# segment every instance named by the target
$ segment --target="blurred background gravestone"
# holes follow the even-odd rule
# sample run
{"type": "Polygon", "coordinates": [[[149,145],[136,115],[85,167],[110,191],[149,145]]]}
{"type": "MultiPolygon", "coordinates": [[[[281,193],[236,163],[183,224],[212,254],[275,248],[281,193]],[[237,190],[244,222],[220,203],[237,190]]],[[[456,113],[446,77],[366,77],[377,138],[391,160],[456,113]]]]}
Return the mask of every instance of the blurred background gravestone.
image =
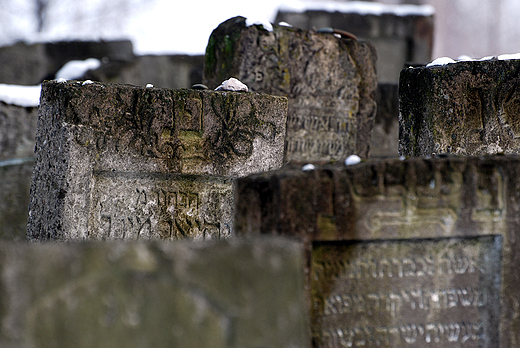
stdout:
{"type": "Polygon", "coordinates": [[[408,156],[426,156],[442,154],[472,155],[474,156],[499,153],[514,154],[520,153],[520,118],[520,102],[518,91],[520,84],[517,73],[520,66],[520,60],[494,60],[460,62],[453,64],[405,69],[401,74],[399,93],[400,97],[400,134],[399,153],[408,156]]]}
{"type": "Polygon", "coordinates": [[[224,238],[232,235],[233,181],[236,177],[279,168],[282,164],[287,107],[287,98],[250,93],[205,91],[181,89],[176,90],[109,84],[70,82],[48,82],[43,84],[36,141],[36,156],[31,191],[27,236],[29,240],[112,239],[132,239],[224,238]]]}
{"type": "Polygon", "coordinates": [[[304,303],[301,247],[297,243],[281,239],[260,239],[211,242],[139,243],[118,242],[96,243],[46,243],[42,244],[0,243],[0,347],[165,347],[284,347],[307,348],[309,344],[307,329],[308,317],[304,303]]]}
{"type": "Polygon", "coordinates": [[[310,300],[313,342],[316,347],[343,346],[363,346],[400,347],[405,345],[444,347],[454,343],[475,347],[511,347],[520,341],[519,299],[520,277],[517,271],[520,255],[518,214],[520,210],[520,158],[516,156],[456,157],[402,160],[373,160],[353,166],[339,164],[323,166],[304,171],[301,166],[286,166],[282,170],[252,175],[236,181],[235,226],[238,235],[271,234],[299,237],[305,244],[307,256],[307,290],[310,300]]]}
{"type": "Polygon", "coordinates": [[[204,83],[213,88],[232,75],[242,81],[253,91],[288,97],[289,103],[284,161],[322,161],[339,160],[353,153],[366,158],[369,154],[369,142],[375,117],[376,57],[373,47],[368,43],[345,38],[337,38],[331,33],[320,33],[275,25],[273,31],[267,31],[261,26],[246,26],[246,18],[234,17],[221,24],[213,32],[208,42],[204,72],[204,83]]]}

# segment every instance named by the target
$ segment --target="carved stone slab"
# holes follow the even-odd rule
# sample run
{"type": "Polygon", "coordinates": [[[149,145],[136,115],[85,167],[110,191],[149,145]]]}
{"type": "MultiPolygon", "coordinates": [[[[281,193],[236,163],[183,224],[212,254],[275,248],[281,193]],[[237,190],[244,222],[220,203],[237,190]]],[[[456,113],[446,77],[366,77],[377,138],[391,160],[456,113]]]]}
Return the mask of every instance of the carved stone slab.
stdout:
{"type": "Polygon", "coordinates": [[[482,158],[472,157],[454,157],[403,160],[395,159],[368,161],[355,166],[335,165],[318,166],[315,170],[303,171],[301,166],[292,165],[278,171],[253,175],[237,180],[235,191],[235,227],[238,234],[281,234],[300,238],[307,247],[307,289],[312,316],[314,343],[317,347],[367,346],[398,347],[445,347],[450,345],[476,347],[511,347],[520,341],[520,276],[517,271],[520,264],[520,157],[509,155],[482,158]]]}
{"type": "Polygon", "coordinates": [[[95,239],[118,238],[134,239],[191,237],[197,238],[230,236],[232,229],[232,178],[252,173],[279,168],[282,162],[287,106],[286,98],[250,93],[175,90],[119,85],[48,82],[43,85],[36,142],[36,160],[32,183],[28,230],[28,240],[59,239],[95,239]]]}
{"type": "Polygon", "coordinates": [[[508,154],[520,153],[520,122],[518,116],[519,112],[520,94],[518,93],[520,60],[490,60],[462,62],[440,66],[413,68],[403,70],[400,77],[399,93],[400,97],[400,136],[399,151],[401,155],[418,156],[453,153],[463,155],[477,155],[503,153],[508,154]]]}
{"type": "Polygon", "coordinates": [[[308,319],[304,303],[301,245],[279,238],[243,240],[234,238],[223,241],[189,242],[185,241],[167,242],[46,243],[28,245],[24,243],[0,243],[0,347],[126,347],[131,348],[148,347],[164,348],[171,347],[231,348],[248,347],[284,347],[309,348],[308,319]]]}
{"type": "Polygon", "coordinates": [[[228,77],[236,77],[253,91],[288,97],[289,105],[285,146],[285,161],[340,160],[354,153],[362,157],[368,157],[370,140],[376,111],[375,92],[377,86],[375,65],[376,61],[375,49],[369,43],[337,38],[332,34],[321,33],[277,26],[270,32],[256,26],[246,27],[244,17],[235,17],[223,23],[213,31],[208,43],[204,73],[204,82],[213,89],[228,77]]]}

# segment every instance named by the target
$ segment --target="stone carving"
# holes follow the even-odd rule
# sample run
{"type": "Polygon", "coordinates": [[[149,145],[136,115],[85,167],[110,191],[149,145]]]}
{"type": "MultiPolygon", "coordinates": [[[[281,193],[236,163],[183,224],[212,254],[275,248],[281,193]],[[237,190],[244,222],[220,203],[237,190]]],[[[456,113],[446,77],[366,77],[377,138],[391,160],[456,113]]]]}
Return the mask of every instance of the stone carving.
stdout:
{"type": "Polygon", "coordinates": [[[282,164],[287,105],[286,98],[251,93],[217,92],[202,90],[174,90],[118,85],[67,83],[48,82],[43,85],[36,146],[36,158],[28,227],[28,240],[57,239],[138,239],[219,238],[231,236],[233,230],[232,213],[232,182],[234,178],[256,172],[279,168],[282,164]]]}
{"type": "Polygon", "coordinates": [[[245,18],[235,17],[223,23],[213,32],[208,45],[204,78],[207,85],[213,88],[229,76],[235,76],[253,91],[288,97],[289,102],[285,148],[285,161],[339,160],[355,152],[364,158],[368,156],[368,146],[376,110],[374,101],[376,84],[375,65],[375,52],[369,44],[347,39],[338,39],[333,35],[276,26],[271,33],[255,26],[245,27],[245,18]]]}
{"type": "Polygon", "coordinates": [[[514,154],[519,153],[520,144],[518,140],[520,128],[517,115],[520,104],[516,92],[520,81],[517,75],[519,60],[504,61],[498,60],[462,62],[439,67],[417,68],[406,69],[402,71],[399,90],[400,98],[400,140],[399,151],[401,155],[418,156],[442,154],[478,155],[499,153],[514,154]]]}

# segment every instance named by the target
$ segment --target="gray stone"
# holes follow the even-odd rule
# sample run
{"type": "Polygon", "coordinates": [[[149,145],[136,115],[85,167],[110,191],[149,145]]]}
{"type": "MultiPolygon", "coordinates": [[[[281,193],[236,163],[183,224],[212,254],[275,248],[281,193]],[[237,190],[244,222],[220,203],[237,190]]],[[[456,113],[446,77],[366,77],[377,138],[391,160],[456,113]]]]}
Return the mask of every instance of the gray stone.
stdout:
{"type": "Polygon", "coordinates": [[[394,157],[398,156],[399,138],[399,116],[398,93],[398,84],[387,84],[379,83],[376,94],[377,108],[377,112],[371,138],[370,149],[370,157],[394,157]]]}
{"type": "Polygon", "coordinates": [[[0,47],[0,83],[23,85],[35,85],[40,83],[45,79],[53,79],[57,71],[67,62],[71,60],[83,60],[89,58],[105,59],[111,61],[130,61],[134,58],[132,42],[126,40],[118,41],[73,41],[30,44],[20,43],[10,46],[0,47]]]}
{"type": "Polygon", "coordinates": [[[490,60],[462,62],[440,66],[411,68],[402,70],[399,89],[400,101],[400,132],[399,153],[408,156],[421,156],[442,154],[479,155],[502,153],[509,154],[520,153],[520,124],[518,116],[520,112],[518,88],[520,81],[516,73],[520,67],[520,60],[490,60]]]}
{"type": "Polygon", "coordinates": [[[49,82],[43,84],[36,141],[36,160],[32,183],[27,234],[29,240],[108,239],[116,238],[135,239],[162,238],[160,239],[227,237],[232,234],[233,178],[257,172],[276,169],[282,165],[287,106],[287,99],[254,93],[222,92],[191,90],[174,90],[94,83],[85,85],[78,82],[63,83],[49,82]]]}
{"type": "Polygon", "coordinates": [[[16,158],[25,158],[34,156],[35,137],[38,115],[38,107],[24,107],[5,103],[0,100],[0,161],[16,158]]]}
{"type": "Polygon", "coordinates": [[[232,239],[218,242],[132,243],[127,242],[85,243],[56,243],[34,244],[0,243],[0,346],[7,348],[54,347],[236,347],[309,347],[308,318],[304,303],[301,247],[295,241],[263,239],[248,240],[232,239]]]}
{"type": "Polygon", "coordinates": [[[370,44],[349,39],[336,38],[333,34],[276,26],[271,33],[260,26],[246,27],[245,18],[236,16],[221,24],[213,32],[208,42],[204,72],[204,83],[213,89],[229,77],[237,78],[248,86],[250,91],[287,96],[289,101],[285,155],[285,161],[320,161],[341,160],[354,153],[362,157],[368,157],[370,140],[376,109],[375,99],[376,79],[375,63],[376,59],[375,50],[370,44]]]}
{"type": "Polygon", "coordinates": [[[25,241],[26,235],[28,216],[28,208],[30,197],[31,176],[34,163],[34,158],[22,158],[20,159],[15,159],[0,161],[0,240],[7,241],[25,241]]]}
{"type": "Polygon", "coordinates": [[[157,87],[177,89],[180,88],[188,88],[193,85],[202,82],[202,76],[204,56],[172,55],[146,55],[135,57],[132,61],[128,62],[122,61],[115,61],[104,63],[97,69],[89,71],[84,75],[82,79],[90,79],[95,81],[141,85],[145,85],[150,83],[157,87]]]}
{"type": "Polygon", "coordinates": [[[288,166],[281,170],[253,175],[237,180],[235,190],[236,207],[235,227],[238,235],[273,234],[297,237],[304,241],[307,257],[306,275],[314,346],[372,346],[391,347],[411,345],[417,347],[445,347],[450,345],[474,347],[512,347],[520,343],[520,277],[517,271],[520,260],[520,223],[518,217],[520,209],[520,157],[515,155],[484,157],[460,157],[372,160],[351,167],[342,164],[318,166],[315,170],[303,171],[301,166],[288,166]]]}
{"type": "MultiPolygon", "coordinates": [[[[433,47],[434,17],[423,12],[420,6],[416,7],[416,13],[407,15],[396,14],[389,11],[385,12],[385,7],[382,8],[382,13],[378,15],[352,12],[342,12],[342,4],[338,4],[336,11],[314,10],[307,10],[303,12],[296,12],[282,9],[278,13],[274,22],[284,21],[298,28],[309,30],[313,28],[319,29],[325,27],[330,27],[350,32],[360,39],[368,40],[374,44],[378,53],[377,70],[379,83],[397,83],[400,70],[408,63],[425,63],[430,61],[433,47]]],[[[376,6],[385,6],[378,3],[376,6]]]]}

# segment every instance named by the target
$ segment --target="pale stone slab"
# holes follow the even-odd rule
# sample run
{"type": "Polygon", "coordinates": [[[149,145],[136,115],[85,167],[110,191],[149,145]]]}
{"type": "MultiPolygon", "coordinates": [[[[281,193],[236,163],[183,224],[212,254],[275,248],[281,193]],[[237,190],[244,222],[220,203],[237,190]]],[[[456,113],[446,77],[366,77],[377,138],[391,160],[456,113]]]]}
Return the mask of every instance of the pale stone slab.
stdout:
{"type": "Polygon", "coordinates": [[[349,345],[440,347],[451,345],[474,347],[511,347],[520,341],[520,278],[517,270],[520,264],[520,225],[518,217],[520,209],[520,156],[506,155],[481,158],[449,156],[442,158],[399,160],[373,160],[351,166],[341,164],[317,166],[314,170],[302,170],[302,166],[288,166],[281,170],[249,176],[236,181],[236,210],[235,227],[238,234],[278,234],[298,237],[305,243],[307,255],[307,288],[312,316],[312,329],[315,346],[321,347],[349,345]]]}
{"type": "Polygon", "coordinates": [[[131,239],[150,238],[177,238],[184,236],[193,238],[226,237],[232,234],[232,180],[240,176],[278,168],[282,165],[287,106],[286,98],[258,94],[186,90],[173,90],[122,85],[72,82],[66,83],[51,82],[43,84],[36,144],[36,160],[31,191],[28,228],[28,240],[60,239],[99,239],[127,237],[131,239]]]}

